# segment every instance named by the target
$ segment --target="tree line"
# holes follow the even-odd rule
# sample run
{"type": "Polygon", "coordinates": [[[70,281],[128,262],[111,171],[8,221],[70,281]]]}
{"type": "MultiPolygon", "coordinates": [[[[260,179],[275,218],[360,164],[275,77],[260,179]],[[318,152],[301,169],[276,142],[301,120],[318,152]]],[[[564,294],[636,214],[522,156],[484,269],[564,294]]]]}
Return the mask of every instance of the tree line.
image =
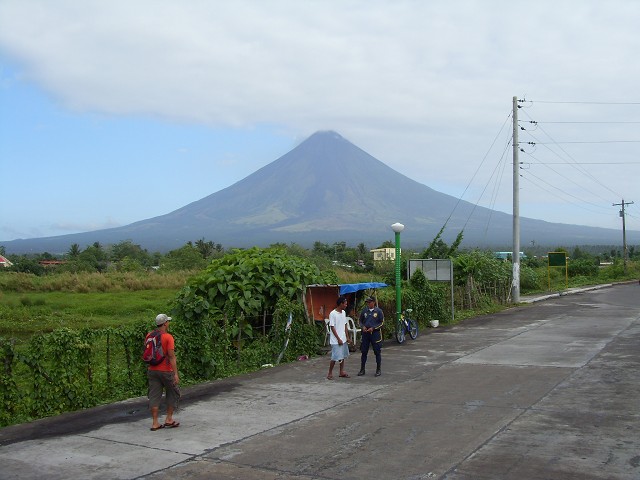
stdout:
{"type": "MultiPolygon", "coordinates": [[[[65,254],[55,255],[48,252],[33,254],[5,255],[5,248],[0,245],[0,253],[13,264],[5,270],[40,275],[57,272],[105,272],[109,271],[138,272],[153,270],[174,271],[203,269],[214,259],[221,258],[232,249],[225,249],[221,244],[202,238],[195,241],[189,241],[184,245],[167,253],[151,252],[129,240],[106,246],[97,241],[83,248],[74,242],[65,254]]],[[[371,272],[374,268],[373,256],[365,242],[352,247],[343,241],[328,243],[316,241],[310,250],[296,244],[275,243],[270,246],[284,248],[288,253],[313,260],[321,267],[332,264],[358,272],[371,272]]],[[[577,262],[581,265],[580,269],[593,271],[599,264],[610,263],[623,259],[621,246],[605,245],[580,245],[570,249],[563,246],[551,247],[532,244],[524,250],[523,265],[533,268],[545,266],[547,252],[565,252],[575,268],[577,262]]],[[[410,258],[455,258],[471,250],[460,248],[463,236],[462,231],[450,245],[442,241],[442,229],[425,248],[416,250],[402,248],[402,262],[410,258]]],[[[626,254],[629,260],[640,260],[640,248],[631,244],[626,254]]],[[[374,248],[395,248],[394,242],[386,241],[374,248]]]]}

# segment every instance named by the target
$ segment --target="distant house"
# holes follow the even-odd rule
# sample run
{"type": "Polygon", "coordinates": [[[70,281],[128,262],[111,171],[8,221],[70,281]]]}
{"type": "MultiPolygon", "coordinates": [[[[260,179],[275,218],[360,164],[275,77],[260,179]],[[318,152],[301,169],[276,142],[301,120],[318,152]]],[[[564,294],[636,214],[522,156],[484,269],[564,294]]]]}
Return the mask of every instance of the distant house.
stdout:
{"type": "MultiPolygon", "coordinates": [[[[495,258],[500,259],[506,261],[508,260],[511,261],[513,252],[501,251],[497,252],[494,252],[494,254],[495,258]]],[[[519,255],[521,259],[527,259],[526,255],[522,252],[521,251],[519,255]]]]}
{"type": "Polygon", "coordinates": [[[7,268],[12,266],[13,264],[5,257],[1,255],[0,256],[0,266],[3,267],[7,268]]]}
{"type": "Polygon", "coordinates": [[[391,260],[391,261],[395,260],[395,248],[380,248],[376,249],[369,250],[373,255],[374,262],[377,261],[387,261],[391,260]]]}
{"type": "Polygon", "coordinates": [[[68,263],[66,262],[68,261],[54,260],[40,260],[38,263],[44,267],[52,267],[60,265],[68,263]]]}

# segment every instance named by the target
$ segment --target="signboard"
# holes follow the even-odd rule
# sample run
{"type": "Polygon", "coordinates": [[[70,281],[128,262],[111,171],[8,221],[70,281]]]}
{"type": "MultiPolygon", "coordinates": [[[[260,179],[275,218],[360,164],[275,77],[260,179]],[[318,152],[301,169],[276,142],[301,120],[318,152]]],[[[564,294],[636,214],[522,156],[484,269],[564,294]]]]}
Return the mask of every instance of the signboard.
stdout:
{"type": "Polygon", "coordinates": [[[414,273],[418,270],[422,270],[423,273],[428,281],[445,281],[449,282],[453,280],[452,261],[449,259],[413,259],[409,261],[409,265],[408,278],[411,278],[414,273]]]}
{"type": "Polygon", "coordinates": [[[548,252],[548,265],[551,267],[565,267],[567,264],[566,256],[566,252],[548,252]]]}

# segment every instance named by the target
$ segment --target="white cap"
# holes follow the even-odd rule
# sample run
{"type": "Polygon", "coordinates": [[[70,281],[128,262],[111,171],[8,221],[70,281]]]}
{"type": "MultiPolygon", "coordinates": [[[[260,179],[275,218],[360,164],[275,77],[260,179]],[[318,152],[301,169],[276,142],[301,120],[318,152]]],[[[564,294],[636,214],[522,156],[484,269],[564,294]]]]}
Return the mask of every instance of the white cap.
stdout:
{"type": "Polygon", "coordinates": [[[163,313],[156,316],[156,325],[159,326],[163,325],[167,322],[172,320],[172,318],[167,316],[167,315],[163,313]]]}

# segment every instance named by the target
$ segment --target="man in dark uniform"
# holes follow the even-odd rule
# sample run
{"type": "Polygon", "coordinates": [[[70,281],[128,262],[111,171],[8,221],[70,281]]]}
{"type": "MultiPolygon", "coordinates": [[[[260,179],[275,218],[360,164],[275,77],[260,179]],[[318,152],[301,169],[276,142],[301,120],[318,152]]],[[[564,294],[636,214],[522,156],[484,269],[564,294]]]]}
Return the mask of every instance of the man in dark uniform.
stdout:
{"type": "Polygon", "coordinates": [[[365,375],[365,368],[369,347],[372,346],[376,359],[377,367],[375,376],[381,376],[381,356],[382,328],[384,321],[384,315],[382,310],[376,306],[375,298],[369,296],[365,301],[367,305],[360,314],[359,321],[362,329],[361,352],[361,368],[357,376],[365,375]]]}

